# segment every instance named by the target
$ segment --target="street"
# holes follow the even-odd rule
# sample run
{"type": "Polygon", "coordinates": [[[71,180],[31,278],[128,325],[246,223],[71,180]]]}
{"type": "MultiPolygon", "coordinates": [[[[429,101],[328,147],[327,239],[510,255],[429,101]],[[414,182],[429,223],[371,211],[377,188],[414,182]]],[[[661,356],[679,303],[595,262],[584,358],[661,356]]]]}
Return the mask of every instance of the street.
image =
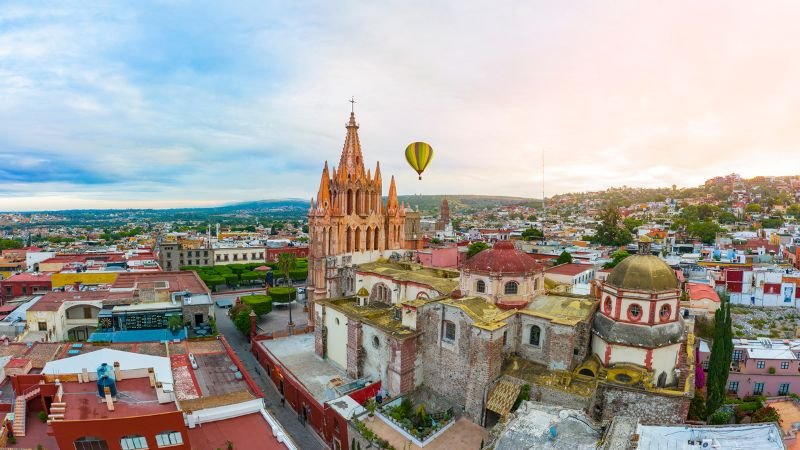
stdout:
{"type": "MultiPolygon", "coordinates": [[[[271,381],[267,380],[263,370],[250,350],[250,345],[242,334],[237,330],[227,314],[228,309],[220,308],[215,308],[218,332],[224,335],[248,371],[265,394],[264,401],[268,411],[279,421],[290,435],[299,448],[306,450],[325,449],[327,447],[311,428],[304,426],[298,421],[297,413],[288,406],[281,406],[279,393],[271,381]]],[[[294,306],[305,324],[304,314],[302,308],[294,306]]]]}

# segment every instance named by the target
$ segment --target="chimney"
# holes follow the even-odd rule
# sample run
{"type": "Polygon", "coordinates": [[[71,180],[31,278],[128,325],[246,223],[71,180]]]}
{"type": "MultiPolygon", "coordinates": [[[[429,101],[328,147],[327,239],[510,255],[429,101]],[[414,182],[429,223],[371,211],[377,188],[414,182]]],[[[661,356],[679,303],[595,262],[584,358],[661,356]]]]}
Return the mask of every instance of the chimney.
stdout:
{"type": "Polygon", "coordinates": [[[153,368],[149,368],[148,371],[149,380],[150,384],[150,387],[155,387],[155,377],[154,370],[153,368]]]}
{"type": "Polygon", "coordinates": [[[114,368],[114,372],[115,378],[118,382],[119,381],[123,380],[123,376],[120,367],[120,363],[118,362],[114,362],[113,366],[114,368]]]}

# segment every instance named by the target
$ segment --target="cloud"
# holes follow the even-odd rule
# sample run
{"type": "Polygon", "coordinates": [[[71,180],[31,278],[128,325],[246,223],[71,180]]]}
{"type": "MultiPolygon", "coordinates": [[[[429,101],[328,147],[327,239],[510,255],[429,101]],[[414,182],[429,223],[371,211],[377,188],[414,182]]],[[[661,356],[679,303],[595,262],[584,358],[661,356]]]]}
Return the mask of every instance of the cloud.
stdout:
{"type": "Polygon", "coordinates": [[[798,170],[799,62],[792,56],[800,53],[800,5],[785,0],[764,5],[722,0],[707,2],[548,3],[544,2],[379,2],[107,2],[90,7],[78,2],[6,2],[0,11],[0,153],[11,155],[0,170],[0,190],[13,193],[29,208],[96,204],[145,204],[175,206],[279,197],[308,197],[315,194],[323,161],[338,162],[351,95],[356,95],[361,139],[369,167],[379,159],[386,179],[394,172],[401,193],[478,193],[537,196],[541,193],[543,152],[546,194],[626,184],[640,186],[696,185],[710,177],[735,171],[744,175],[789,174],[798,170]],[[406,165],[401,151],[413,140],[428,140],[437,152],[421,183],[406,165]]]}

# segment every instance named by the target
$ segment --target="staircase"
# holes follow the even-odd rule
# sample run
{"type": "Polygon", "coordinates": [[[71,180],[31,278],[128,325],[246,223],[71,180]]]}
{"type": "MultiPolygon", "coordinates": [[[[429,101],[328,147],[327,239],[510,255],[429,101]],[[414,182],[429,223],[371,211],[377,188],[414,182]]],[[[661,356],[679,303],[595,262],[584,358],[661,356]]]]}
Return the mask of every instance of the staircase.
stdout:
{"type": "Polygon", "coordinates": [[[15,399],[13,429],[14,436],[21,437],[25,436],[26,423],[27,401],[32,398],[40,394],[40,388],[38,385],[30,387],[15,399]]]}

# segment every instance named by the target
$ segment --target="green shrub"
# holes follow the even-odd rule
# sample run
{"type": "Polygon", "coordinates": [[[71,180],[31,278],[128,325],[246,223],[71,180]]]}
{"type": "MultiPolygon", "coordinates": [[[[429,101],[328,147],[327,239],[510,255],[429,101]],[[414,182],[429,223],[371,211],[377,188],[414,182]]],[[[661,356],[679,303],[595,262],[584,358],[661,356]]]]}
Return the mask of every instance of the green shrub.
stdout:
{"type": "Polygon", "coordinates": [[[710,416],[710,424],[715,425],[720,425],[727,424],[729,421],[731,416],[729,412],[723,411],[717,411],[710,416]]]}
{"type": "Polygon", "coordinates": [[[272,309],[272,298],[266,295],[250,295],[240,297],[244,304],[250,306],[257,315],[261,316],[269,313],[272,309]]]}
{"type": "Polygon", "coordinates": [[[307,279],[308,273],[308,269],[307,267],[305,268],[298,268],[289,272],[289,276],[294,280],[302,280],[307,279]]]}
{"type": "Polygon", "coordinates": [[[775,408],[770,406],[759,408],[759,409],[753,412],[752,419],[752,423],[758,423],[773,422],[780,423],[781,419],[779,414],[775,408]]]}
{"type": "Polygon", "coordinates": [[[39,411],[38,416],[41,422],[47,422],[47,414],[46,412],[42,410],[43,411],[39,411]]]}
{"type": "Polygon", "coordinates": [[[530,392],[530,385],[526,384],[521,387],[521,388],[519,393],[512,407],[512,411],[514,411],[520,406],[521,402],[529,400],[530,392]]]}
{"type": "Polygon", "coordinates": [[[225,283],[229,286],[235,286],[239,281],[239,276],[235,274],[225,274],[224,277],[225,283]]]}
{"type": "Polygon", "coordinates": [[[269,293],[275,303],[286,303],[290,302],[296,298],[296,288],[292,287],[277,287],[269,289],[269,293]]]}
{"type": "Polygon", "coordinates": [[[264,275],[260,273],[251,271],[246,271],[241,273],[240,277],[242,282],[246,281],[253,282],[251,281],[262,280],[264,277],[264,275]]]}

